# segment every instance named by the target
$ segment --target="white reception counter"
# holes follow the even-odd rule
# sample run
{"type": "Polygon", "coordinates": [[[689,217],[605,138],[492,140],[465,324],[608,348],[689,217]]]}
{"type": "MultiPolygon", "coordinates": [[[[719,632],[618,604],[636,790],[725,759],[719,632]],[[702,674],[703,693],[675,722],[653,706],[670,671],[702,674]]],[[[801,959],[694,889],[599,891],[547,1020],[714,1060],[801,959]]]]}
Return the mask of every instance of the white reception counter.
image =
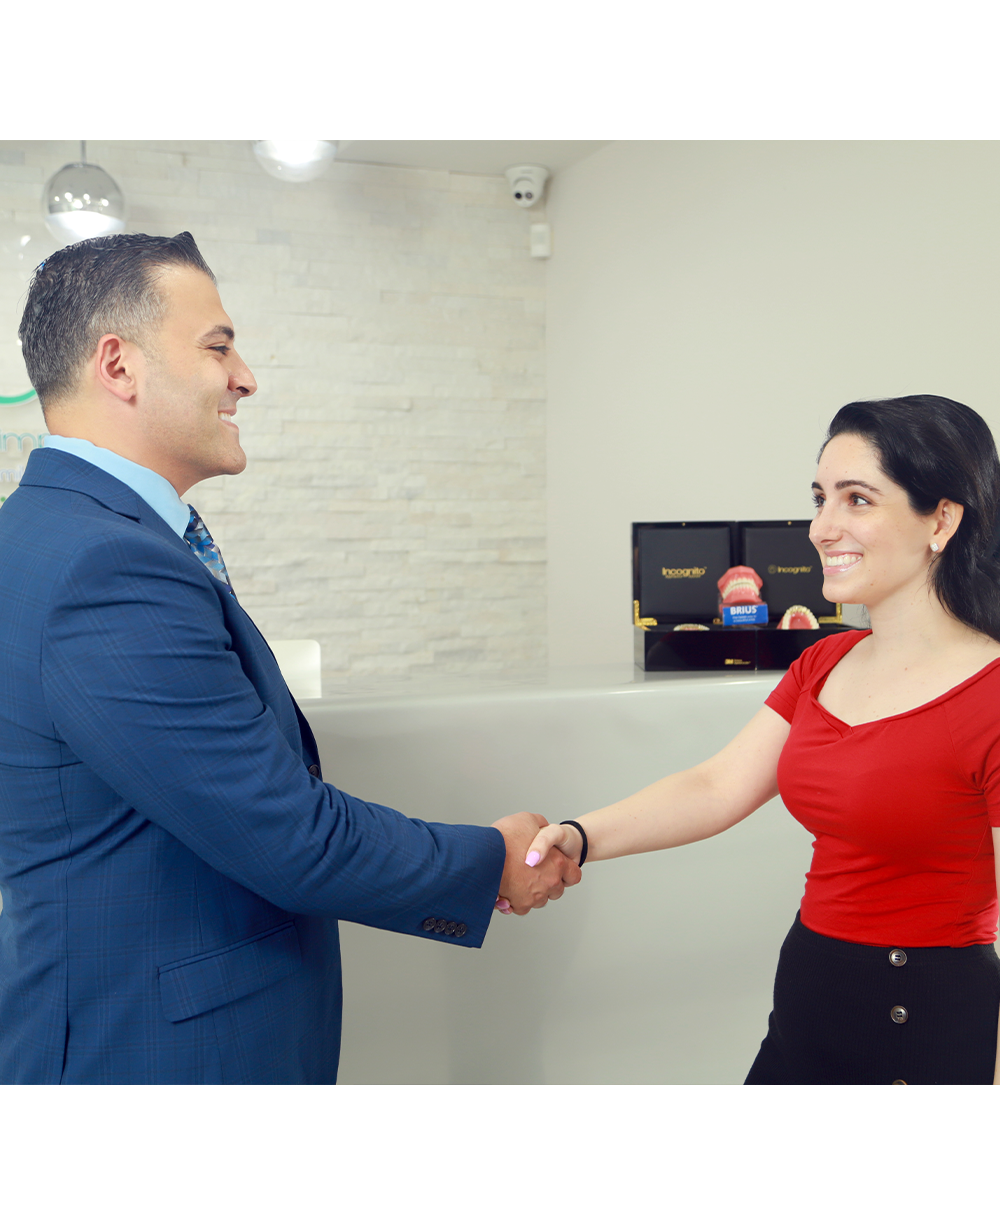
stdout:
{"type": "MultiPolygon", "coordinates": [[[[775,800],[737,827],[712,840],[682,848],[585,866],[583,882],[558,901],[523,918],[495,914],[483,949],[472,951],[343,923],[345,1005],[341,1083],[741,1083],[765,1033],[777,952],[798,906],[810,857],[810,837],[775,800]]],[[[353,794],[428,820],[487,824],[506,813],[529,808],[556,822],[592,810],[716,752],[754,714],[782,674],[651,674],[611,669],[550,675],[527,684],[484,682],[476,689],[428,692],[417,682],[392,692],[343,686],[339,695],[301,703],[316,732],[326,780],[353,794]]]]}

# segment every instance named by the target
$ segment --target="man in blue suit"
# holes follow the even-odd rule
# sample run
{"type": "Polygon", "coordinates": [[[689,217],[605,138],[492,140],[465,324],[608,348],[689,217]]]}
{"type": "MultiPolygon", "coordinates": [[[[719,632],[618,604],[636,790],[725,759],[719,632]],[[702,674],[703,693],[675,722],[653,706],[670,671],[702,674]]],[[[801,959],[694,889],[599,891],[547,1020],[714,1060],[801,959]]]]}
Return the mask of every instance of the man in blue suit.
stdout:
{"type": "Polygon", "coordinates": [[[235,412],[257,384],[234,348],[234,329],[192,237],[117,235],[76,244],[53,255],[35,273],[21,324],[22,350],[52,437],[30,456],[22,482],[0,515],[0,1083],[334,1083],[339,1055],[341,1000],[338,918],[465,947],[480,947],[499,894],[523,915],[580,879],[579,867],[558,855],[554,866],[526,867],[525,851],[544,819],[522,812],[486,827],[424,823],[349,796],[322,780],[315,741],[266,644],[236,599],[220,552],[183,493],[201,479],[245,469],[235,412]]]}

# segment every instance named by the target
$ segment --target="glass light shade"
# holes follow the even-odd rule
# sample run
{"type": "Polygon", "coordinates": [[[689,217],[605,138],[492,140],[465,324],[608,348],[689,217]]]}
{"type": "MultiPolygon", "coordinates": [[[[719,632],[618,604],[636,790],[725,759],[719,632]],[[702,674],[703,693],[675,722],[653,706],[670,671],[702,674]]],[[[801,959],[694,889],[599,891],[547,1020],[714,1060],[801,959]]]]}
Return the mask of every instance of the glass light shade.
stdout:
{"type": "Polygon", "coordinates": [[[336,141],[294,140],[260,141],[254,142],[253,149],[259,163],[271,175],[282,180],[292,182],[303,182],[317,178],[333,160],[336,152],[336,141]]]}
{"type": "Polygon", "coordinates": [[[53,175],[46,186],[43,198],[43,215],[50,232],[64,245],[85,239],[125,230],[126,219],[125,201],[121,191],[113,179],[99,166],[83,162],[69,163],[53,175]]]}
{"type": "MultiPolygon", "coordinates": [[[[59,244],[49,234],[40,217],[27,222],[16,222],[0,219],[0,424],[3,430],[37,430],[37,420],[32,416],[34,396],[23,362],[20,339],[17,334],[29,282],[37,266],[57,249],[59,244]],[[13,416],[22,404],[29,415],[23,418],[13,416]]],[[[0,460],[4,457],[5,448],[0,444],[0,460]]],[[[0,487],[0,495],[11,491],[5,487],[0,487]]]]}
{"type": "Polygon", "coordinates": [[[39,263],[53,253],[57,246],[40,220],[32,222],[0,222],[0,282],[12,278],[21,286],[26,286],[39,263]]]}

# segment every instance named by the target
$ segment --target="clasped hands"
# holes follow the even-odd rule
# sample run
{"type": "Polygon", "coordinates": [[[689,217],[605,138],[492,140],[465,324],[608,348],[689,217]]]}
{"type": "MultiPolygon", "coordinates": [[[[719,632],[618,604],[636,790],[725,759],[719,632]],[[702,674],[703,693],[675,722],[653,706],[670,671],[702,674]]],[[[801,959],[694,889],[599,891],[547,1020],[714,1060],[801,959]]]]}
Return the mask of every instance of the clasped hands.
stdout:
{"type": "Polygon", "coordinates": [[[543,907],[550,900],[557,900],[567,887],[579,883],[582,875],[577,860],[582,849],[580,834],[570,825],[550,825],[540,814],[521,812],[500,819],[493,824],[504,837],[507,854],[495,908],[506,914],[526,915],[530,909],[543,907]]]}

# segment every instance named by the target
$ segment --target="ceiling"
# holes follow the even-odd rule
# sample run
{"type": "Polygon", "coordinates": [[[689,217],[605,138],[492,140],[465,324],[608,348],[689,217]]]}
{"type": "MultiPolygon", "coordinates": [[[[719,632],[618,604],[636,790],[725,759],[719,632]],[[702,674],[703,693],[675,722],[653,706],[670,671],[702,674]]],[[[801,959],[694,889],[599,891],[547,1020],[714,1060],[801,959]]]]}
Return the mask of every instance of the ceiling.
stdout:
{"type": "Polygon", "coordinates": [[[338,141],[336,161],[389,165],[487,175],[502,175],[507,167],[520,164],[544,165],[552,175],[600,149],[609,142],[572,140],[562,141],[489,141],[397,141],[338,141]]]}

